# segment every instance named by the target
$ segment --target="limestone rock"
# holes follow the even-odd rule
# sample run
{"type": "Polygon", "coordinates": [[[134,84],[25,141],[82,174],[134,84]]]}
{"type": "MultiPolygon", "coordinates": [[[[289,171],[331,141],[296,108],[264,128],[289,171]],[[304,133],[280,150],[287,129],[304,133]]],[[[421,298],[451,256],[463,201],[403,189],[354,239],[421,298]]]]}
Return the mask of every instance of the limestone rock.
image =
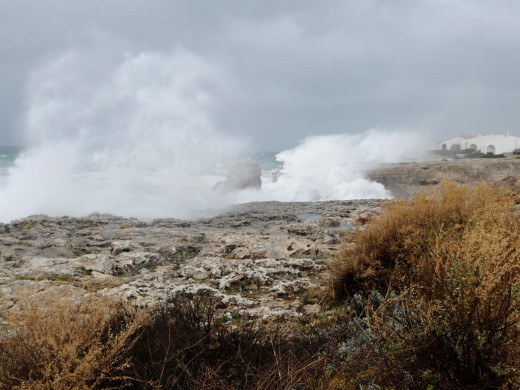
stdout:
{"type": "Polygon", "coordinates": [[[0,291],[7,292],[0,299],[0,308],[16,308],[19,300],[28,295],[38,296],[46,291],[59,291],[79,298],[90,293],[132,300],[135,305],[152,306],[174,294],[212,294],[220,300],[218,310],[262,316],[293,317],[319,308],[302,308],[301,297],[308,288],[317,288],[327,275],[327,264],[322,258],[329,256],[343,244],[348,232],[354,231],[355,216],[364,213],[372,217],[380,208],[380,201],[335,201],[318,203],[278,202],[266,202],[237,205],[210,218],[193,221],[183,221],[165,218],[146,222],[103,214],[94,214],[84,218],[35,216],[0,226],[0,291]],[[302,215],[320,216],[318,219],[301,218],[302,215]],[[340,220],[340,226],[324,220],[329,221],[340,220]],[[319,218],[324,218],[323,227],[318,224],[319,218]]]}
{"type": "Polygon", "coordinates": [[[262,173],[262,169],[260,165],[252,162],[241,162],[230,167],[228,173],[224,182],[217,183],[217,185],[213,188],[221,192],[237,191],[250,188],[255,189],[260,189],[262,183],[261,179],[262,173]]]}
{"type": "Polygon", "coordinates": [[[113,241],[111,244],[111,251],[113,255],[117,255],[124,252],[129,252],[138,248],[136,244],[131,241],[127,240],[123,241],[113,241]]]}

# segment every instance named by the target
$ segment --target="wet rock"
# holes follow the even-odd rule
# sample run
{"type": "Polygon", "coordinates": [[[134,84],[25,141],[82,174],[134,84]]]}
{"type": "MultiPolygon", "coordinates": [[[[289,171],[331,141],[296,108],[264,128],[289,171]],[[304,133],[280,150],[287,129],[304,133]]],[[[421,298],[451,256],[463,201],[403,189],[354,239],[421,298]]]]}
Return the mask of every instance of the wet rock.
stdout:
{"type": "Polygon", "coordinates": [[[224,182],[217,183],[213,188],[221,192],[237,191],[245,189],[260,189],[262,184],[261,180],[262,170],[261,166],[252,162],[244,162],[231,166],[224,182]]]}

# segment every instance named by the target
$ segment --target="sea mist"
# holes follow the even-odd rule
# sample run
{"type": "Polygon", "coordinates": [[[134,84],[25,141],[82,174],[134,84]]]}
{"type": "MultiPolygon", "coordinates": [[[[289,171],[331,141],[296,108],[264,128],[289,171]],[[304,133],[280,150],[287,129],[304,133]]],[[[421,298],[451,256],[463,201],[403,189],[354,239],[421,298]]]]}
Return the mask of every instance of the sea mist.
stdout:
{"type": "Polygon", "coordinates": [[[6,221],[36,213],[79,216],[95,212],[106,212],[118,215],[147,218],[160,217],[190,217],[193,210],[223,206],[229,200],[211,191],[211,187],[233,161],[237,161],[247,149],[245,141],[219,131],[212,124],[212,115],[218,108],[219,97],[229,92],[230,79],[219,66],[180,48],[169,54],[146,53],[117,55],[106,49],[69,50],[32,71],[27,90],[27,109],[23,131],[25,149],[9,172],[5,187],[0,193],[1,219],[6,221]]]}
{"type": "MultiPolygon", "coordinates": [[[[225,193],[212,190],[213,186],[224,179],[229,166],[254,157],[250,141],[229,134],[215,125],[215,117],[223,112],[221,101],[233,101],[235,80],[221,65],[183,49],[178,49],[168,53],[128,53],[118,50],[97,47],[88,49],[72,49],[55,56],[34,70],[28,82],[23,132],[24,150],[2,179],[0,190],[0,220],[5,222],[33,214],[83,216],[96,212],[147,219],[161,217],[192,218],[214,214],[220,208],[241,202],[274,200],[285,201],[309,201],[369,198],[387,198],[392,195],[380,184],[367,179],[364,172],[382,163],[398,162],[410,155],[416,155],[424,149],[424,139],[415,132],[372,130],[359,134],[320,135],[307,138],[291,149],[278,153],[264,154],[266,159],[258,161],[264,168],[262,189],[225,193]]],[[[228,106],[225,115],[235,115],[228,106]]]]}

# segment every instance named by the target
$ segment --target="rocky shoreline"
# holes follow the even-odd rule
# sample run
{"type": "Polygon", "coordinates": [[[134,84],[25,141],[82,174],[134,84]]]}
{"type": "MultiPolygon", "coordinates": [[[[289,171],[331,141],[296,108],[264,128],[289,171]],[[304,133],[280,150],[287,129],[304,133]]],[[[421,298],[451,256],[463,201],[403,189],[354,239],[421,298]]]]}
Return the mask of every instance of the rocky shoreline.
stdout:
{"type": "Polygon", "coordinates": [[[327,262],[357,227],[381,211],[382,200],[357,200],[304,203],[267,202],[238,205],[213,218],[191,221],[160,219],[148,222],[102,214],[94,214],[84,218],[33,216],[0,225],[0,310],[15,309],[24,298],[50,293],[58,299],[63,296],[80,298],[90,293],[111,295],[141,305],[153,305],[178,292],[191,292],[210,291],[222,300],[223,312],[248,314],[261,317],[278,316],[297,316],[303,313],[316,313],[321,310],[319,302],[302,298],[309,290],[322,288],[327,278],[327,262]]]}
{"type": "Polygon", "coordinates": [[[372,180],[380,183],[396,197],[410,197],[419,192],[427,191],[429,186],[436,186],[444,180],[450,180],[462,184],[470,184],[485,180],[494,183],[504,184],[516,187],[520,170],[520,160],[515,156],[510,156],[506,158],[458,159],[444,159],[440,161],[438,155],[434,161],[414,162],[392,164],[367,172],[367,176],[372,180]]]}
{"type": "MultiPolygon", "coordinates": [[[[195,293],[208,290],[221,300],[223,312],[248,314],[260,317],[280,316],[297,316],[307,313],[318,313],[323,309],[317,297],[328,281],[328,264],[338,249],[349,242],[349,238],[356,229],[381,212],[384,200],[353,200],[320,202],[266,202],[237,205],[221,212],[216,217],[194,221],[167,219],[144,221],[101,214],[94,214],[84,218],[33,216],[0,225],[0,311],[15,309],[26,298],[50,294],[58,299],[65,296],[81,298],[88,294],[104,294],[142,305],[153,305],[178,292],[195,293]]],[[[472,183],[483,179],[515,186],[520,168],[520,160],[510,158],[497,160],[464,160],[395,164],[367,173],[371,179],[382,183],[397,196],[406,197],[433,187],[447,178],[464,183],[472,183]]]]}

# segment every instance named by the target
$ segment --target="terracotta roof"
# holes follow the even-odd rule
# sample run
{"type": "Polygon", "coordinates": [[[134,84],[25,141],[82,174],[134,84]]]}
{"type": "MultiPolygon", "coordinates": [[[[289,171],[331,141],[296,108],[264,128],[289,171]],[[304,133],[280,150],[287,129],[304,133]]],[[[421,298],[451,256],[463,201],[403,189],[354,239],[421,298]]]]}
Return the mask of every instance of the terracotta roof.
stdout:
{"type": "Polygon", "coordinates": [[[476,138],[474,136],[468,135],[462,135],[459,137],[466,139],[476,138]]]}

